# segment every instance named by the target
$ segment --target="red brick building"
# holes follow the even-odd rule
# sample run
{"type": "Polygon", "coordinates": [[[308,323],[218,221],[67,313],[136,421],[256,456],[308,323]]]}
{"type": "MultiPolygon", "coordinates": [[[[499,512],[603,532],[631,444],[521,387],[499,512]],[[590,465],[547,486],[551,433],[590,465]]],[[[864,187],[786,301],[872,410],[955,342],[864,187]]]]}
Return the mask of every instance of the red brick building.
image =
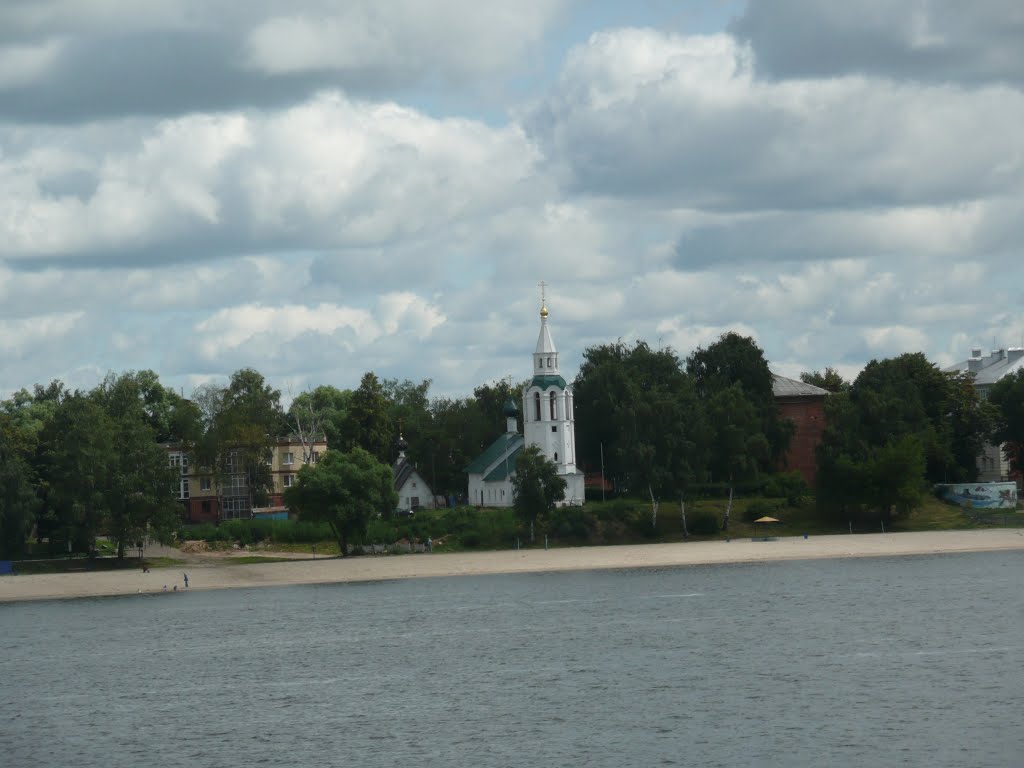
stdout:
{"type": "Polygon", "coordinates": [[[810,486],[814,487],[816,479],[816,449],[822,438],[825,426],[824,402],[830,393],[825,389],[799,381],[773,374],[773,393],[782,418],[791,420],[796,427],[782,469],[799,472],[810,486]]]}

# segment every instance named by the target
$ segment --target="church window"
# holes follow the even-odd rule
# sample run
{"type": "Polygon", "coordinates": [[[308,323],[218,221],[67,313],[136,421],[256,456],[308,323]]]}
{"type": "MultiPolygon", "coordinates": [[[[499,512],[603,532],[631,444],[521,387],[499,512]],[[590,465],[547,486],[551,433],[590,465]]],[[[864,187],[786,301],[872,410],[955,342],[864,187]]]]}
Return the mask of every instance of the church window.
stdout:
{"type": "Polygon", "coordinates": [[[541,421],[541,412],[540,393],[536,391],[534,395],[535,415],[535,421],[541,421]]]}
{"type": "Polygon", "coordinates": [[[556,419],[556,396],[554,391],[552,391],[549,396],[550,413],[550,417],[552,420],[556,419]]]}
{"type": "Polygon", "coordinates": [[[558,453],[556,452],[554,452],[554,461],[557,462],[558,460],[558,453]]]}
{"type": "Polygon", "coordinates": [[[552,367],[552,358],[549,356],[547,359],[547,367],[550,368],[552,367]]]}

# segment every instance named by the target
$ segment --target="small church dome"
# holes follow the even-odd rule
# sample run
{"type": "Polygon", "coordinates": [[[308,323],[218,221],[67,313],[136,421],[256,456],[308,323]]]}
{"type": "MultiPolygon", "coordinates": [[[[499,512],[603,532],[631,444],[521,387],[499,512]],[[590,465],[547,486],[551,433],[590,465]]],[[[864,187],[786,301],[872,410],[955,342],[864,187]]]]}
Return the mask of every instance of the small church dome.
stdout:
{"type": "Polygon", "coordinates": [[[506,401],[503,408],[503,415],[506,417],[514,417],[518,415],[518,410],[512,398],[510,396],[506,401]]]}
{"type": "Polygon", "coordinates": [[[400,432],[400,435],[397,441],[396,445],[399,451],[404,451],[408,448],[408,444],[400,432]]]}

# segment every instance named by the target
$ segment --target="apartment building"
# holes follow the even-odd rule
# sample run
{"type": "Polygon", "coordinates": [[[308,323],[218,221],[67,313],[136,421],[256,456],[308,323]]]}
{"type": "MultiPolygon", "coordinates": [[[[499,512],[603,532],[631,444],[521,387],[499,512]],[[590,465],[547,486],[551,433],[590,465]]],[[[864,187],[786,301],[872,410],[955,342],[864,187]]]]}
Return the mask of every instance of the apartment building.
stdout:
{"type": "Polygon", "coordinates": [[[198,467],[180,444],[165,444],[170,465],[179,470],[178,499],[182,502],[184,519],[188,522],[215,522],[231,519],[247,519],[259,514],[288,512],[283,498],[285,490],[295,483],[300,468],[306,463],[315,464],[327,448],[326,437],[321,437],[305,443],[293,435],[276,439],[272,446],[271,457],[268,463],[272,479],[272,485],[266,506],[257,508],[253,504],[247,476],[236,452],[229,452],[224,474],[218,477],[206,468],[198,467]]]}

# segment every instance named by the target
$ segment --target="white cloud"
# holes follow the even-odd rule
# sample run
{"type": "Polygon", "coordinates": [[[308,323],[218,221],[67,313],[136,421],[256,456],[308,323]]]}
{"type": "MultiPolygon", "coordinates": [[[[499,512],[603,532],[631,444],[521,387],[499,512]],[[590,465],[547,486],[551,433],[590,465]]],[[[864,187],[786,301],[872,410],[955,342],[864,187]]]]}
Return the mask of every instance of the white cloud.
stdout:
{"type": "Polygon", "coordinates": [[[1003,172],[1007,159],[1023,155],[1024,135],[1016,128],[1024,118],[1024,93],[1002,85],[969,90],[953,86],[921,86],[853,76],[824,80],[757,81],[748,49],[728,36],[685,37],[643,28],[599,33],[573,52],[558,84],[528,116],[528,125],[571,189],[599,194],[634,195],[666,205],[755,210],[942,205],[971,201],[985,194],[1021,193],[1020,176],[1003,172]]]}
{"type": "Polygon", "coordinates": [[[885,326],[864,329],[863,336],[869,349],[881,357],[892,357],[908,351],[918,351],[926,347],[928,343],[927,335],[920,329],[902,326],[885,326]]]}
{"type": "Polygon", "coordinates": [[[13,319],[0,319],[0,352],[12,356],[22,356],[37,346],[48,343],[66,336],[76,328],[84,313],[79,311],[52,313],[13,319]]]}
{"type": "Polygon", "coordinates": [[[385,4],[365,0],[357,0],[264,18],[248,31],[246,42],[247,66],[262,72],[276,75],[325,70],[384,72],[389,78],[408,77],[424,70],[435,70],[448,77],[465,78],[507,69],[538,43],[546,29],[567,5],[563,0],[528,0],[511,5],[493,0],[436,0],[428,4],[412,0],[393,0],[385,4]]]}
{"type": "Polygon", "coordinates": [[[61,40],[51,39],[40,44],[0,46],[0,92],[7,88],[31,85],[47,73],[60,55],[62,44],[61,40]]]}
{"type": "MultiPolygon", "coordinates": [[[[91,386],[106,369],[155,368],[171,386],[187,389],[252,364],[283,390],[284,384],[356,386],[361,373],[434,380],[434,394],[465,395],[481,382],[526,371],[537,332],[538,280],[546,280],[553,331],[569,378],[585,346],[621,339],[670,344],[683,356],[730,330],[753,336],[784,375],[833,366],[850,375],[869,358],[919,349],[938,359],[963,359],[972,344],[1019,342],[1024,202],[1024,98],[1007,65],[962,76],[910,77],[904,63],[809,69],[792,78],[765,70],[764,40],[597,25],[590,6],[538,1],[522,7],[450,0],[438,4],[304,1],[287,9],[265,0],[236,4],[40,0],[0,6],[0,49],[37,63],[5,70],[11,83],[0,102],[0,321],[9,332],[0,392],[61,376],[74,386],[91,386]],[[111,77],[100,53],[109,49],[131,78],[111,77]],[[573,24],[552,26],[563,11],[573,24]]],[[[978,39],[991,39],[993,54],[1010,55],[1000,40],[945,23],[953,11],[930,2],[906,39],[923,54],[966,45],[979,62],[978,39]]],[[[614,17],[645,24],[632,5],[614,17]]],[[[783,0],[784,19],[806,5],[783,0]]],[[[852,31],[859,22],[824,9],[852,31]]]]}

